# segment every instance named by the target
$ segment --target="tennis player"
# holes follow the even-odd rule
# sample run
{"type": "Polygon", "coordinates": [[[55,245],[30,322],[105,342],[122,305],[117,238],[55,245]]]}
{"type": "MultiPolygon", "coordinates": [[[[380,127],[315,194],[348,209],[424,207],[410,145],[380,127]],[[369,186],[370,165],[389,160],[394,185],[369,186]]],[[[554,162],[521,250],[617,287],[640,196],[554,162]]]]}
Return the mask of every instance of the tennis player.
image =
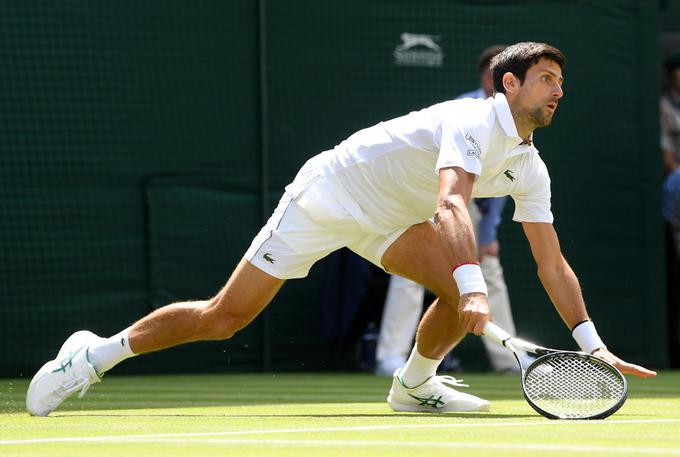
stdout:
{"type": "Polygon", "coordinates": [[[515,203],[514,220],[521,222],[537,264],[539,279],[582,350],[601,357],[625,373],[645,377],[657,374],[619,359],[605,347],[587,313],[578,280],[561,253],[558,238],[552,224],[550,176],[532,140],[532,131],[550,124],[562,95],[564,55],[548,44],[527,42],[514,44],[494,58],[492,65],[495,95],[485,100],[466,99],[441,103],[359,131],[335,147],[310,159],[287,187],[272,216],[254,240],[222,290],[209,300],[177,303],[158,309],[114,336],[105,339],[87,331],[78,331],[66,340],[55,359],[46,363],[34,376],[27,393],[27,409],[33,415],[46,416],[76,391],[82,396],[106,372],[129,357],[195,341],[228,339],[250,323],[269,303],[287,279],[305,277],[314,263],[336,249],[347,247],[382,268],[422,284],[438,295],[419,325],[416,344],[405,366],[395,373],[387,404],[396,411],[488,411],[490,402],[452,388],[459,382],[449,376],[435,376],[441,358],[468,333],[479,335],[490,318],[487,291],[477,259],[474,235],[467,208],[470,198],[511,196],[515,203]]]}

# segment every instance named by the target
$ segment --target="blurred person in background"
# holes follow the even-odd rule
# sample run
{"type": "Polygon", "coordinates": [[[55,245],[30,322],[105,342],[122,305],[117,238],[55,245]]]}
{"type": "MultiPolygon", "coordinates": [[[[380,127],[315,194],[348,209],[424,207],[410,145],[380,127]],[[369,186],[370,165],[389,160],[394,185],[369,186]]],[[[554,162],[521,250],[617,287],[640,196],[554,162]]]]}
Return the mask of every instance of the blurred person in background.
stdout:
{"type": "MultiPolygon", "coordinates": [[[[410,352],[422,311],[425,289],[417,283],[394,274],[390,279],[381,322],[376,353],[376,365],[375,374],[381,376],[392,376],[395,370],[403,366],[410,352]]],[[[479,261],[488,289],[488,302],[495,322],[511,334],[515,335],[515,326],[510,305],[508,291],[499,257],[500,248],[497,233],[508,196],[494,198],[478,198],[468,207],[477,237],[479,261]]],[[[477,99],[486,99],[493,95],[493,81],[490,67],[491,59],[504,50],[507,45],[495,44],[484,49],[477,59],[476,67],[479,78],[480,88],[463,94],[456,99],[472,98],[477,99]]],[[[485,337],[482,341],[494,371],[504,373],[518,372],[519,368],[512,354],[485,337]]],[[[441,369],[445,371],[460,369],[460,363],[449,353],[442,364],[441,369]]],[[[529,361],[530,356],[524,353],[524,357],[529,361]]]]}
{"type": "Polygon", "coordinates": [[[662,209],[666,227],[667,264],[668,312],[670,354],[674,366],[680,364],[680,301],[680,245],[680,50],[670,56],[666,61],[665,65],[667,86],[661,97],[660,104],[661,149],[664,172],[662,209]]]}

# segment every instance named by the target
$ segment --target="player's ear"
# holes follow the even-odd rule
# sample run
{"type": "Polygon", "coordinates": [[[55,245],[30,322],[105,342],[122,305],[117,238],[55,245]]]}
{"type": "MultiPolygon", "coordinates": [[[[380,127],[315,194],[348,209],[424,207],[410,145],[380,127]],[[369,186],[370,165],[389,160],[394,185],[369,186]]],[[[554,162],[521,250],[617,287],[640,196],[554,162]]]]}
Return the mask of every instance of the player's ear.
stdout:
{"type": "Polygon", "coordinates": [[[502,80],[505,90],[506,94],[510,93],[514,94],[519,88],[519,81],[514,74],[510,72],[506,72],[503,76],[502,80]]]}

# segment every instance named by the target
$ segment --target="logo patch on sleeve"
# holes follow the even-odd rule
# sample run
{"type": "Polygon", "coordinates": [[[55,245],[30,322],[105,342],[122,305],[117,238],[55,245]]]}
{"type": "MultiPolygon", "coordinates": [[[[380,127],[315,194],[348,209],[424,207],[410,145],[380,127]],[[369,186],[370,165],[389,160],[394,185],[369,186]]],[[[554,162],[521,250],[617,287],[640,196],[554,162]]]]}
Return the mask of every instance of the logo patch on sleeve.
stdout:
{"type": "Polygon", "coordinates": [[[481,159],[481,148],[479,144],[475,138],[469,133],[465,133],[465,139],[467,142],[474,149],[468,149],[466,152],[467,156],[473,156],[477,158],[477,159],[481,159]]]}

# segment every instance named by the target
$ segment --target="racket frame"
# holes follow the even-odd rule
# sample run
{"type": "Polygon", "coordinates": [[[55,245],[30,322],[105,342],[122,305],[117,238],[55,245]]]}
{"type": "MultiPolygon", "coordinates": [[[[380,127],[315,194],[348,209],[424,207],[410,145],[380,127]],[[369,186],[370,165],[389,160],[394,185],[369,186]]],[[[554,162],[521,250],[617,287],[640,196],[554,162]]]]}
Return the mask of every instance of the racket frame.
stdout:
{"type": "Polygon", "coordinates": [[[606,418],[618,410],[625,402],[627,398],[628,390],[626,379],[617,368],[605,361],[597,357],[582,352],[553,349],[537,345],[519,338],[513,337],[504,330],[492,322],[488,322],[485,327],[483,335],[487,337],[506,348],[513,354],[519,365],[521,377],[520,381],[522,392],[527,402],[534,410],[545,417],[550,419],[571,420],[593,420],[606,418]],[[604,365],[618,375],[623,384],[623,394],[616,404],[605,411],[592,416],[576,418],[566,418],[555,415],[539,407],[528,397],[525,387],[525,381],[527,372],[536,365],[543,363],[546,358],[559,353],[568,354],[586,359],[593,360],[602,365],[604,365]],[[538,356],[528,367],[524,367],[517,349],[520,349],[538,356]]]}

